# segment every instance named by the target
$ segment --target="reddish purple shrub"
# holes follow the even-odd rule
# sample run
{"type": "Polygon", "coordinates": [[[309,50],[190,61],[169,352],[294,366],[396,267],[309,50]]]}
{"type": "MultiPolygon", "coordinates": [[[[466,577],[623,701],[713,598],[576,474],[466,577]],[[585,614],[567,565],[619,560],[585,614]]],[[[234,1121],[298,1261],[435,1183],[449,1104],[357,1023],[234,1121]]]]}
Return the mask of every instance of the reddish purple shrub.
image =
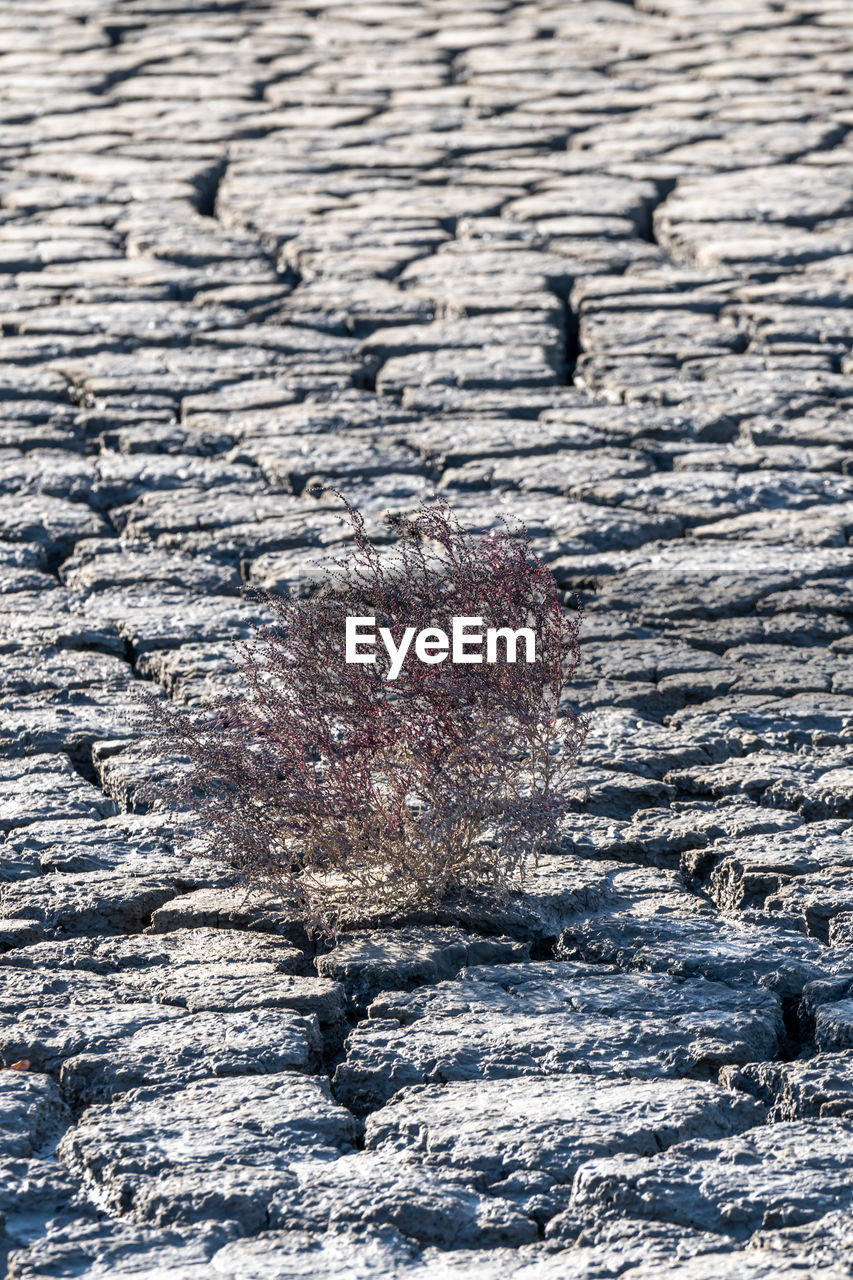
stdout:
{"type": "Polygon", "coordinates": [[[264,596],[277,621],[242,647],[239,662],[245,692],[198,714],[151,702],[151,720],[191,762],[182,784],[183,797],[197,810],[209,851],[222,856],[249,879],[275,888],[308,923],[329,928],[340,918],[430,910],[473,891],[505,896],[528,861],[552,835],[568,799],[567,779],[587,726],[565,703],[567,685],[577,664],[579,619],[564,612],[552,574],[533,552],[525,529],[476,535],[463,529],[446,503],[421,507],[410,520],[397,523],[398,542],[390,550],[371,543],[358,513],[348,507],[356,547],[352,556],[334,562],[321,589],[309,600],[264,596]],[[523,642],[513,664],[500,640],[495,663],[420,662],[413,643],[397,679],[387,679],[390,663],[384,643],[377,643],[375,664],[345,662],[345,624],[351,616],[374,617],[398,645],[406,627],[451,629],[452,617],[482,617],[484,627],[532,628],[536,637],[535,661],[526,661],[523,642]]]}

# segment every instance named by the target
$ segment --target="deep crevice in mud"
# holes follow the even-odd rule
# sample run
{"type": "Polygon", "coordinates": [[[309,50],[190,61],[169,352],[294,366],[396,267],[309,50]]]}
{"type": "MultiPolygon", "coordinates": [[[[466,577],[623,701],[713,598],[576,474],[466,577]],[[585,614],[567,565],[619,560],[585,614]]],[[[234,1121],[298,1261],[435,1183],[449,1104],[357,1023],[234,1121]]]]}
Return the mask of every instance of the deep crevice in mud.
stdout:
{"type": "Polygon", "coordinates": [[[213,219],[216,215],[216,203],[219,190],[228,168],[228,160],[224,156],[220,161],[198,177],[196,185],[198,191],[196,208],[199,215],[213,219]]]}
{"type": "Polygon", "coordinates": [[[68,758],[75,772],[85,781],[102,790],[100,776],[94,763],[92,743],[87,743],[75,752],[68,751],[68,758]]]}
{"type": "Polygon", "coordinates": [[[104,25],[102,28],[108,39],[112,48],[117,48],[122,45],[128,34],[144,31],[147,25],[143,22],[127,22],[120,25],[104,25]]]}
{"type": "Polygon", "coordinates": [[[565,384],[573,387],[578,359],[580,354],[579,317],[572,307],[568,297],[564,301],[565,345],[565,384]]]}
{"type": "Polygon", "coordinates": [[[657,211],[675,189],[677,185],[677,179],[654,179],[657,190],[657,198],[653,201],[649,201],[646,205],[646,216],[644,222],[638,226],[638,232],[641,238],[650,244],[660,247],[655,228],[655,218],[657,211]]]}
{"type": "Polygon", "coordinates": [[[778,1055],[778,1060],[784,1062],[793,1061],[813,1047],[814,1028],[804,1024],[802,1009],[802,992],[798,996],[781,998],[782,1013],[785,1030],[785,1039],[778,1055]]]}

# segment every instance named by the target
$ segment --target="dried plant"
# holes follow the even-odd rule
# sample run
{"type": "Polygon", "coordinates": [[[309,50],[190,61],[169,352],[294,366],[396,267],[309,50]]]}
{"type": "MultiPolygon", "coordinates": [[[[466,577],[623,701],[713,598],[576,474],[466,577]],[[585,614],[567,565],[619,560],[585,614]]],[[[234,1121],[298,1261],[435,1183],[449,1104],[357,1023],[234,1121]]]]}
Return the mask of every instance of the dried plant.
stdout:
{"type": "Polygon", "coordinates": [[[570,795],[567,778],[585,734],[586,723],[565,704],[568,684],[579,659],[579,617],[565,612],[552,574],[535,554],[523,526],[476,534],[465,530],[442,501],[394,524],[397,541],[390,549],[370,542],[358,511],[346,506],[354,541],[353,555],[330,562],[321,588],[310,600],[262,596],[276,619],[238,652],[244,692],[195,714],[149,698],[149,721],[191,763],[180,784],[183,800],[195,809],[208,851],[223,857],[251,882],[273,887],[309,926],[331,930],[339,919],[429,911],[477,891],[505,897],[544,842],[552,838],[570,795]],[[377,644],[374,665],[345,661],[345,623],[352,616],[373,617],[399,644],[406,627],[451,629],[452,617],[481,617],[484,627],[533,628],[537,639],[535,661],[508,662],[505,647],[493,663],[419,662],[412,647],[396,679],[388,679],[390,663],[384,644],[377,644]]]}

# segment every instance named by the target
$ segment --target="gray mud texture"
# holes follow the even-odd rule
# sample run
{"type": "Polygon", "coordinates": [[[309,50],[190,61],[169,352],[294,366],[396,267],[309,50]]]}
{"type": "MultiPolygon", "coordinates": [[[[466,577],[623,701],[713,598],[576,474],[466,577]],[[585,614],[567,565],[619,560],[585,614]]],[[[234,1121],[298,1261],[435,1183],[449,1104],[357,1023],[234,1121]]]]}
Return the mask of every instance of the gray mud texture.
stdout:
{"type": "Polygon", "coordinates": [[[0,1273],[21,1280],[838,1280],[853,1275],[853,10],[847,0],[24,0],[0,15],[0,1273]],[[232,648],[265,614],[247,587],[305,596],[348,533],[323,485],[341,488],[379,534],[384,519],[440,492],[470,526],[520,515],[567,596],[586,607],[575,701],[590,718],[578,798],[562,839],[505,907],[362,926],[315,948],[271,892],[247,891],[223,864],[200,859],[177,819],[145,789],[174,766],[146,748],[134,711],[139,690],[159,690],[190,710],[235,687],[232,648]]]}

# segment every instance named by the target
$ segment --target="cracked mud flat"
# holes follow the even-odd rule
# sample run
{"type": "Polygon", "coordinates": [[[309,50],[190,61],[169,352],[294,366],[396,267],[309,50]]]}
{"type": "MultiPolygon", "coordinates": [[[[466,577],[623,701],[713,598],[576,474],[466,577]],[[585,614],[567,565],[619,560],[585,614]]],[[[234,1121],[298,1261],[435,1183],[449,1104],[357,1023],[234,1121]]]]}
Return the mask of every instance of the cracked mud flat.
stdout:
{"type": "Polygon", "coordinates": [[[853,1276],[853,320],[853,22],[848,0],[614,0],[292,4],[284,0],[24,0],[3,14],[0,65],[0,683],[0,1065],[0,1108],[0,1250],[11,1278],[444,1280],[834,1280],[853,1276]],[[164,812],[147,810],[142,785],[169,766],[145,757],[131,715],[137,689],[156,685],[189,707],[231,687],[230,647],[261,615],[240,596],[245,585],[305,594],[345,532],[314,484],[337,484],[365,511],[371,529],[438,489],[471,524],[521,514],[566,591],[587,605],[577,703],[593,717],[581,768],[589,789],[555,851],[505,911],[356,931],[318,958],[274,897],[235,888],[225,869],[193,859],[164,812]]]}

